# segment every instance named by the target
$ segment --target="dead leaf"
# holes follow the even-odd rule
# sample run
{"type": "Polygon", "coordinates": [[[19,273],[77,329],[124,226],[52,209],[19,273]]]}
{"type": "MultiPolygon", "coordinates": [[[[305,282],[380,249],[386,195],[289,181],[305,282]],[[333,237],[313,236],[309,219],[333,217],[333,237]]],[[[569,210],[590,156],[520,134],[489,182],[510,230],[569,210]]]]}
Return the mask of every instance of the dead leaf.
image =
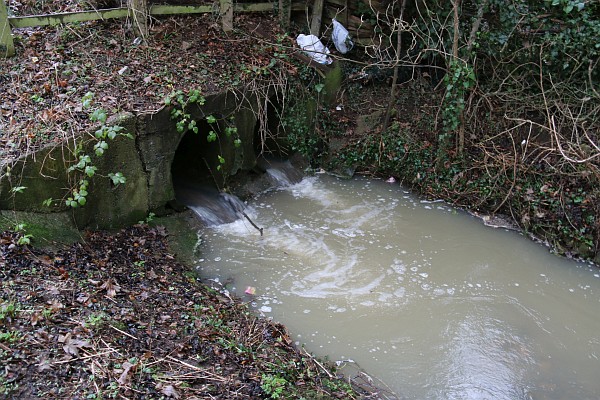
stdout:
{"type": "Polygon", "coordinates": [[[105,289],[108,297],[115,297],[117,292],[120,291],[121,287],[118,284],[114,278],[109,278],[108,280],[104,282],[100,288],[101,289],[105,289]]]}
{"type": "Polygon", "coordinates": [[[34,312],[31,317],[31,325],[33,326],[37,325],[38,321],[42,320],[43,318],[42,314],[38,312],[34,312]]]}
{"type": "Polygon", "coordinates": [[[129,373],[132,368],[137,364],[133,364],[127,361],[125,361],[122,365],[123,372],[121,374],[117,381],[120,385],[125,385],[128,383],[129,377],[129,373]]]}
{"type": "Polygon", "coordinates": [[[77,298],[76,299],[77,302],[82,303],[86,303],[89,299],[89,295],[88,295],[84,293],[79,293],[77,298]]]}
{"type": "Polygon", "coordinates": [[[169,386],[165,386],[161,391],[162,393],[168,397],[172,397],[176,399],[177,399],[181,396],[179,394],[172,385],[167,385],[169,386]]]}
{"type": "Polygon", "coordinates": [[[79,349],[85,347],[91,347],[89,342],[83,340],[77,339],[73,339],[71,333],[67,333],[66,335],[59,335],[58,340],[61,343],[63,343],[63,350],[68,354],[72,355],[76,357],[79,355],[79,349]]]}
{"type": "Polygon", "coordinates": [[[61,302],[56,299],[54,299],[48,302],[48,303],[52,312],[55,312],[63,308],[64,308],[64,306],[61,302]]]}
{"type": "Polygon", "coordinates": [[[48,294],[55,295],[59,295],[60,293],[59,289],[55,286],[50,286],[46,289],[48,290],[48,294]]]}
{"type": "Polygon", "coordinates": [[[37,364],[37,368],[38,372],[43,372],[43,371],[52,369],[53,367],[49,359],[48,359],[46,354],[42,354],[40,357],[39,363],[37,364]]]}

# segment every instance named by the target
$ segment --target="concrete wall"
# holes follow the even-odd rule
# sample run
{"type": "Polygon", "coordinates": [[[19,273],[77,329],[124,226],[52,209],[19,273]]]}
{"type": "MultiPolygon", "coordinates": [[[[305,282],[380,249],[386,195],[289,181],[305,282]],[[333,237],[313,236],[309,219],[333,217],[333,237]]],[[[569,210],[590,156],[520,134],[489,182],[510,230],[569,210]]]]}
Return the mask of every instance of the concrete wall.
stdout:
{"type": "MultiPolygon", "coordinates": [[[[0,182],[0,210],[68,213],[79,227],[102,228],[116,228],[142,220],[151,212],[161,213],[167,204],[175,199],[171,169],[175,155],[184,135],[178,132],[170,115],[170,109],[165,108],[155,113],[135,115],[127,112],[113,117],[106,124],[121,126],[135,138],[119,137],[109,143],[109,148],[102,157],[91,156],[98,171],[90,181],[88,201],[85,206],[73,209],[66,205],[64,199],[70,195],[70,188],[76,187],[80,174],[67,172],[68,167],[76,161],[73,150],[77,145],[82,145],[88,155],[94,154],[92,146],[96,142],[87,134],[82,134],[72,142],[64,142],[57,146],[47,147],[17,160],[10,165],[3,165],[0,182]],[[126,184],[114,186],[107,175],[112,172],[122,172],[127,179],[126,184]],[[41,204],[48,198],[54,199],[51,208],[41,204]],[[13,191],[15,187],[26,187],[20,192],[13,191]]],[[[253,144],[256,121],[252,99],[243,96],[243,105],[232,92],[207,96],[204,106],[193,105],[188,111],[197,121],[205,121],[206,116],[212,115],[219,119],[232,116],[242,145],[238,147],[233,145],[233,138],[227,138],[223,133],[223,122],[216,123],[215,129],[219,135],[217,142],[207,143],[205,130],[198,133],[197,148],[187,149],[189,154],[198,153],[198,161],[205,165],[216,183],[223,182],[226,178],[239,172],[251,170],[257,162],[253,144]],[[226,162],[218,171],[218,154],[225,158],[226,162]]]]}

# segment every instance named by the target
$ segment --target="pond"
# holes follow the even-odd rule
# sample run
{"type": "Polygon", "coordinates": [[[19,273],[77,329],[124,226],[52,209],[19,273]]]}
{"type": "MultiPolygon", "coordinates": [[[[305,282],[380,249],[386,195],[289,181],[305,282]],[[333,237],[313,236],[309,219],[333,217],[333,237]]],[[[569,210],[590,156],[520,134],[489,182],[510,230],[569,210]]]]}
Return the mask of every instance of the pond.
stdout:
{"type": "Polygon", "coordinates": [[[303,179],[300,183],[264,193],[249,203],[244,213],[265,230],[262,237],[246,218],[206,228],[202,231],[201,257],[196,264],[202,276],[219,282],[249,302],[258,311],[286,325],[296,341],[318,356],[329,356],[331,360],[351,360],[403,399],[595,399],[600,397],[600,271],[594,266],[553,256],[546,248],[515,232],[485,227],[479,220],[444,203],[422,201],[397,184],[361,178],[342,180],[323,174],[303,179]]]}

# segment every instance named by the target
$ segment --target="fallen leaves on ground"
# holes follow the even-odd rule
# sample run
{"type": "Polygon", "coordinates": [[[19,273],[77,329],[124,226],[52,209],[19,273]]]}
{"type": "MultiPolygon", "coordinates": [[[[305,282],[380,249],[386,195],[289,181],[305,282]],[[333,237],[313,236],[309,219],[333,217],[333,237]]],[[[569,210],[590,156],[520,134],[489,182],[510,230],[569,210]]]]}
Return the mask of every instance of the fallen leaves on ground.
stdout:
{"type": "Polygon", "coordinates": [[[61,399],[108,398],[152,399],[157,398],[187,399],[202,398],[235,399],[269,398],[261,386],[263,376],[280,376],[287,382],[286,393],[308,393],[307,398],[353,398],[338,385],[325,385],[333,375],[302,350],[296,348],[283,325],[254,316],[243,303],[200,282],[195,273],[175,260],[167,246],[167,230],[137,225],[113,234],[90,231],[84,241],[61,251],[50,253],[16,244],[19,235],[9,232],[0,233],[0,365],[0,398],[57,398],[61,399]]]}

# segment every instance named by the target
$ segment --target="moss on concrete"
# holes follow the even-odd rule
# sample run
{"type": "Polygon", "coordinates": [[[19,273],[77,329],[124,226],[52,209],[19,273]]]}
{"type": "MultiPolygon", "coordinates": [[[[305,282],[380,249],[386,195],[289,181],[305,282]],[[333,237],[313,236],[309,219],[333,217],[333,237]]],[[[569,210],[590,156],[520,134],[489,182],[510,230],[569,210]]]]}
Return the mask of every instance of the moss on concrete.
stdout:
{"type": "Polygon", "coordinates": [[[170,234],[168,238],[170,247],[177,256],[178,260],[189,265],[193,265],[199,256],[198,247],[198,240],[199,242],[198,232],[200,228],[198,220],[190,210],[182,213],[173,214],[161,217],[157,217],[149,223],[153,226],[164,226],[170,234]]]}
{"type": "Polygon", "coordinates": [[[82,240],[82,234],[73,223],[69,212],[51,213],[44,213],[17,211],[0,211],[0,231],[9,230],[14,230],[17,224],[25,224],[24,233],[32,235],[31,241],[36,247],[50,249],[56,249],[82,240]]]}

